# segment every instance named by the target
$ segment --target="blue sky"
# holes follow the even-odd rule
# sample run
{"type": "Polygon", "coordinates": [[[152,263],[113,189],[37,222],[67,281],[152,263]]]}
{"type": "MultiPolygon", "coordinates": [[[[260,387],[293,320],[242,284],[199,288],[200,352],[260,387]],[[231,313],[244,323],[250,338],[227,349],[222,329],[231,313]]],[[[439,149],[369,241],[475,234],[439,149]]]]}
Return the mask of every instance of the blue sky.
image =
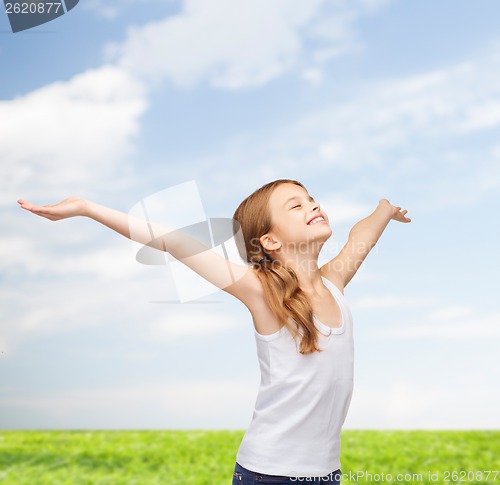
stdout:
{"type": "MultiPolygon", "coordinates": [[[[495,1],[406,2],[391,0],[232,1],[86,0],[65,16],[29,31],[11,34],[6,15],[0,15],[0,162],[2,171],[0,197],[0,427],[6,429],[73,429],[246,428],[250,422],[260,378],[251,316],[239,302],[221,292],[185,304],[160,303],[178,297],[171,266],[145,266],[136,262],[133,244],[89,219],[73,219],[54,223],[18,209],[18,197],[46,205],[75,194],[127,212],[141,200],[180,184],[195,188],[206,217],[230,217],[241,199],[275,177],[301,180],[330,216],[334,233],[322,257],[333,256],[346,240],[351,226],[374,210],[380,197],[409,210],[410,224],[391,223],[345,292],[354,317],[356,353],[355,388],[345,428],[414,429],[499,428],[499,380],[498,223],[500,176],[500,65],[499,4],[495,1]]],[[[196,210],[188,191],[165,206],[164,217],[196,210]]]]}

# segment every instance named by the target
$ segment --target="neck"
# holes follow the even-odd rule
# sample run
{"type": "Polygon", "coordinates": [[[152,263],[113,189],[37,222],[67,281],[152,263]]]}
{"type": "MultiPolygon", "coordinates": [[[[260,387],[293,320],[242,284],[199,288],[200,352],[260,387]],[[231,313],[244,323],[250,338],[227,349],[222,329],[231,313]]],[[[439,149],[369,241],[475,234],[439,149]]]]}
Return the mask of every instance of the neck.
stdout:
{"type": "Polygon", "coordinates": [[[282,264],[287,267],[293,269],[297,276],[300,288],[307,294],[314,293],[322,284],[321,273],[318,264],[318,256],[319,252],[312,251],[305,254],[281,254],[279,258],[282,264]]]}

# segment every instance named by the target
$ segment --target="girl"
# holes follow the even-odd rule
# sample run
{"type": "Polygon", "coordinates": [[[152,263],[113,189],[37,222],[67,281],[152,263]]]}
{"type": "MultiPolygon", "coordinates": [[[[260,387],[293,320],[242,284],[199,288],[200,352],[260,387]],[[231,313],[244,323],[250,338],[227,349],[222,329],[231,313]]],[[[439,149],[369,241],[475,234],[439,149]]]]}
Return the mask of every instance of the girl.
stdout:
{"type": "Polygon", "coordinates": [[[236,241],[240,255],[250,264],[245,266],[228,261],[189,236],[80,198],[69,198],[55,205],[39,207],[23,200],[18,201],[22,208],[52,220],[84,215],[131,239],[171,254],[207,280],[240,300],[252,314],[261,374],[261,381],[252,420],[238,450],[233,475],[233,485],[265,483],[275,485],[296,482],[340,483],[340,434],[351,400],[353,380],[353,347],[352,316],[344,294],[344,290],[390,221],[410,222],[406,211],[392,205],[385,199],[381,199],[375,211],[352,227],[347,242],[337,256],[320,268],[318,264],[319,252],[332,233],[328,217],[302,184],[294,180],[280,179],[262,186],[241,203],[233,216],[235,233],[242,235],[236,241]]]}

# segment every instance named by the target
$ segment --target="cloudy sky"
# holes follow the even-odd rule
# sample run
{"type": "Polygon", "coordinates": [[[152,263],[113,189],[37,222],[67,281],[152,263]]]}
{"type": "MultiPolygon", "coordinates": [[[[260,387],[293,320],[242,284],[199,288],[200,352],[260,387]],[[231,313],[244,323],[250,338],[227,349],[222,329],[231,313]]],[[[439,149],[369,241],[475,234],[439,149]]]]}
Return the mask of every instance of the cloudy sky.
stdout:
{"type": "Polygon", "coordinates": [[[88,218],[51,222],[19,209],[15,201],[21,197],[43,206],[75,194],[128,213],[143,200],[164,201],[158,217],[231,217],[238,203],[259,186],[278,177],[301,180],[330,216],[334,233],[321,258],[332,257],[342,247],[353,224],[373,211],[381,197],[409,211],[410,225],[392,222],[345,292],[354,317],[356,354],[354,394],[345,428],[478,429],[499,428],[500,387],[498,269],[500,162],[500,4],[495,0],[474,4],[466,0],[408,2],[393,0],[183,0],[84,0],[68,14],[33,30],[12,34],[5,14],[0,14],[0,429],[145,429],[190,428],[245,429],[250,421],[260,379],[253,325],[245,307],[220,291],[182,304],[175,265],[151,266],[136,262],[137,246],[88,218]]]}

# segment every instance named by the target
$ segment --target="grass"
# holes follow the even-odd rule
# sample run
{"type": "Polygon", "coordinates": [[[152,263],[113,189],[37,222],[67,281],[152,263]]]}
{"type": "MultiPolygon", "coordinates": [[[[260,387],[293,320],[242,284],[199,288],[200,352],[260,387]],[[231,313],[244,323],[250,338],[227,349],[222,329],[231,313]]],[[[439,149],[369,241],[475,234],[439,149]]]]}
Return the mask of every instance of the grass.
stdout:
{"type": "MultiPolygon", "coordinates": [[[[187,485],[230,485],[237,450],[245,431],[0,431],[0,485],[7,485],[187,485]]],[[[379,431],[343,430],[342,435],[342,471],[345,475],[342,483],[409,483],[434,484],[438,483],[487,484],[500,485],[500,474],[490,473],[488,480],[485,471],[500,471],[500,431],[379,431]]]]}

